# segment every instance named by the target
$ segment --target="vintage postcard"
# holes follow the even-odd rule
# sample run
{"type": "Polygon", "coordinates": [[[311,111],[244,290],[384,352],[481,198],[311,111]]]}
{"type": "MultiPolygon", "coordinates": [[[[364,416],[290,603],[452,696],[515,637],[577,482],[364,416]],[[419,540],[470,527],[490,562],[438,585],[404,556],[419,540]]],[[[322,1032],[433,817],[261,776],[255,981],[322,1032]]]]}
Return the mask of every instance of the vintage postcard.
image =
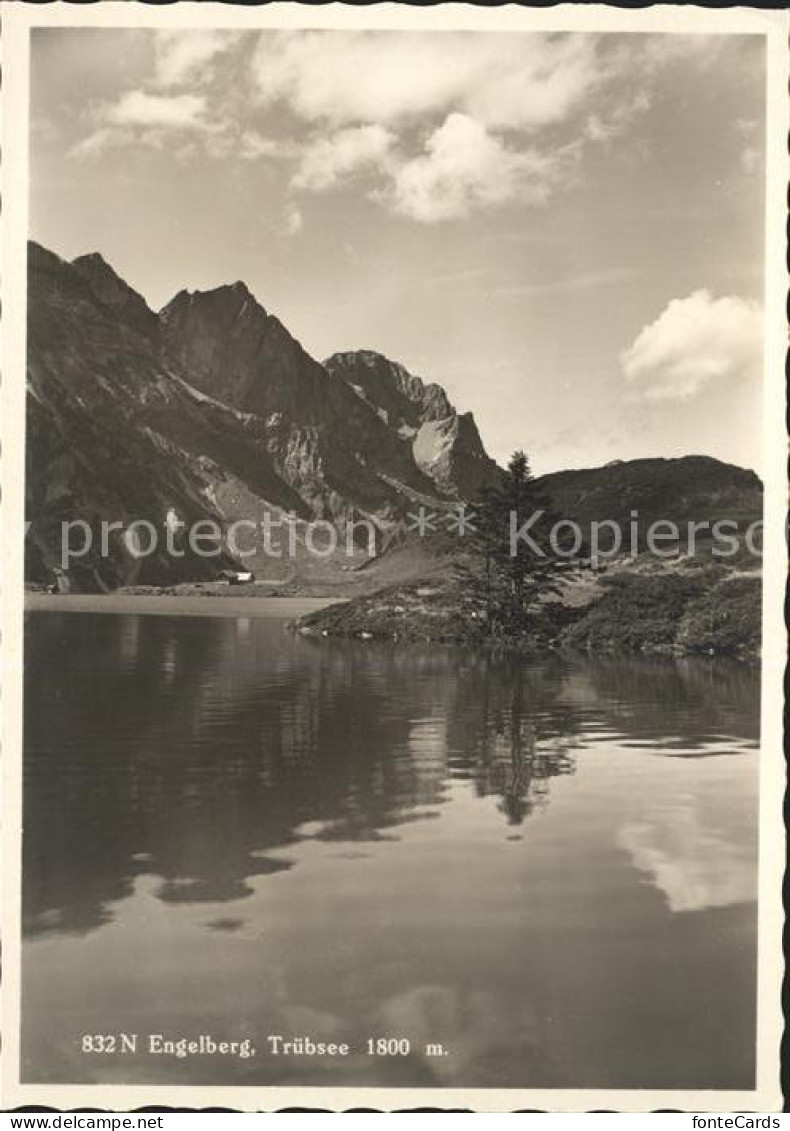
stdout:
{"type": "Polygon", "coordinates": [[[350,5],[6,5],[3,14],[2,419],[3,1107],[30,1104],[127,1110],[146,1104],[399,1109],[419,1105],[492,1111],[780,1110],[784,619],[786,478],[784,214],[788,14],[750,9],[350,5]]]}

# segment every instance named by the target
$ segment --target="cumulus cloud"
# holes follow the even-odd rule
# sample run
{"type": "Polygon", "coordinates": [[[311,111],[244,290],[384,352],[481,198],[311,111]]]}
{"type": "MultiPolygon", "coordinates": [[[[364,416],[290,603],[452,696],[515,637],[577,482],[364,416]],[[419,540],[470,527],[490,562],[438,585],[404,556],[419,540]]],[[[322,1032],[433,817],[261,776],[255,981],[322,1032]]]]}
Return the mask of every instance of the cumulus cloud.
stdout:
{"type": "Polygon", "coordinates": [[[632,124],[635,118],[649,110],[651,105],[651,99],[646,91],[640,90],[632,99],[618,102],[606,116],[595,114],[590,115],[584,127],[584,136],[589,142],[607,143],[625,132],[632,124]]]}
{"type": "Polygon", "coordinates": [[[532,130],[563,121],[583,104],[592,92],[602,84],[606,74],[606,65],[599,55],[597,37],[589,35],[570,35],[562,37],[531,36],[521,42],[517,36],[507,37],[507,48],[499,47],[491,66],[478,76],[481,81],[473,83],[464,102],[468,112],[491,128],[532,130]]]}
{"type": "Polygon", "coordinates": [[[194,94],[168,95],[152,94],[143,90],[126,91],[116,102],[101,104],[91,110],[95,128],[88,136],[74,145],[68,153],[73,157],[94,157],[110,149],[131,144],[143,145],[153,148],[162,148],[171,134],[181,135],[210,132],[214,129],[206,113],[206,98],[194,94]]]}
{"type": "Polygon", "coordinates": [[[285,215],[285,231],[290,236],[298,235],[302,230],[304,226],[304,220],[301,210],[295,204],[291,204],[286,208],[285,215]]]}
{"type": "Polygon", "coordinates": [[[390,131],[378,125],[366,125],[341,129],[328,137],[316,139],[306,147],[298,170],[293,180],[294,187],[317,192],[332,188],[341,179],[367,169],[379,169],[386,167],[391,149],[396,139],[390,131]]]}
{"type": "Polygon", "coordinates": [[[121,146],[134,145],[157,149],[173,144],[173,154],[180,159],[191,159],[204,154],[215,159],[238,157],[246,161],[291,155],[294,149],[291,145],[263,135],[253,128],[246,128],[231,118],[220,120],[210,115],[207,97],[201,94],[185,93],[174,95],[164,95],[141,90],[126,92],[115,103],[105,103],[93,108],[92,115],[97,129],[70,149],[70,156],[90,157],[121,146]]]}
{"type": "Polygon", "coordinates": [[[171,96],[151,94],[142,90],[133,90],[125,94],[114,104],[106,105],[100,112],[100,117],[107,123],[123,126],[136,126],[187,129],[204,129],[207,125],[205,116],[206,100],[202,95],[186,94],[171,96]]]}
{"type": "Polygon", "coordinates": [[[256,130],[240,128],[237,122],[227,121],[222,123],[211,122],[205,133],[197,136],[198,144],[190,143],[185,154],[191,157],[206,155],[217,160],[224,160],[239,158],[247,163],[269,158],[282,158],[291,154],[290,146],[261,134],[256,130]]]}
{"type": "Polygon", "coordinates": [[[213,64],[217,57],[238,43],[241,33],[221,30],[160,30],[155,33],[156,83],[164,87],[180,86],[193,81],[208,81],[213,75],[213,64]]]}
{"type": "Polygon", "coordinates": [[[743,139],[743,147],[740,153],[740,167],[748,176],[762,171],[764,161],[764,140],[762,136],[761,124],[757,119],[739,118],[734,121],[734,127],[737,135],[743,139]]]}
{"type": "MultiPolygon", "coordinates": [[[[119,145],[171,148],[175,157],[251,161],[285,158],[291,164],[286,182],[295,192],[324,193],[364,174],[368,195],[393,212],[430,224],[509,204],[537,205],[568,184],[574,166],[592,146],[608,146],[650,108],[650,75],[677,58],[709,59],[717,50],[705,37],[650,35],[630,39],[596,34],[267,30],[260,33],[203,29],[152,31],[152,73],[143,88],[129,91],[91,111],[92,133],[72,146],[71,155],[90,158],[119,145]]],[[[754,141],[744,140],[743,168],[755,167],[754,141]]]]}
{"type": "Polygon", "coordinates": [[[752,175],[761,171],[763,163],[763,155],[761,151],[755,147],[747,146],[741,151],[740,160],[741,167],[746,174],[752,175]]]}
{"type": "Polygon", "coordinates": [[[734,121],[735,130],[740,134],[746,137],[750,137],[754,135],[759,131],[760,123],[757,119],[745,118],[739,118],[734,121]]]}
{"type": "Polygon", "coordinates": [[[73,145],[68,151],[68,157],[95,157],[114,147],[124,143],[128,140],[127,132],[106,127],[102,127],[95,130],[90,134],[73,145]]]}
{"type": "Polygon", "coordinates": [[[320,32],[286,31],[261,35],[252,58],[252,73],[259,103],[266,109],[279,104],[307,126],[311,133],[291,186],[298,189],[321,193],[364,171],[379,179],[369,195],[394,212],[428,224],[449,220],[516,201],[523,205],[541,204],[565,182],[586,145],[609,141],[650,105],[646,95],[631,93],[626,103],[601,108],[605,116],[590,119],[591,97],[612,80],[612,54],[603,37],[587,34],[426,33],[366,31],[320,32]]]}
{"type": "Polygon", "coordinates": [[[626,379],[640,395],[649,400],[687,399],[696,395],[713,382],[720,382],[735,378],[756,379],[761,373],[763,327],[762,312],[758,304],[737,296],[714,298],[708,290],[701,289],[684,298],[672,300],[656,320],[643,328],[631,347],[620,356],[626,379]]]}
{"type": "Polygon", "coordinates": [[[244,160],[253,161],[263,157],[277,157],[285,155],[286,149],[280,141],[261,135],[257,130],[242,130],[238,138],[238,153],[244,160]]]}
{"type": "Polygon", "coordinates": [[[466,115],[454,112],[427,140],[423,154],[400,165],[395,172],[391,186],[384,195],[398,212],[425,223],[463,217],[476,207],[493,207],[515,198],[538,204],[546,199],[557,174],[557,165],[553,159],[532,150],[518,151],[508,148],[501,138],[489,133],[481,123],[466,115]]]}
{"type": "Polygon", "coordinates": [[[596,53],[597,38],[590,35],[518,35],[463,33],[430,34],[407,32],[285,32],[261,35],[252,65],[259,98],[265,104],[284,102],[305,121],[331,121],[339,125],[374,123],[393,126],[428,114],[467,113],[490,127],[532,129],[560,120],[579,104],[602,76],[596,53]]]}

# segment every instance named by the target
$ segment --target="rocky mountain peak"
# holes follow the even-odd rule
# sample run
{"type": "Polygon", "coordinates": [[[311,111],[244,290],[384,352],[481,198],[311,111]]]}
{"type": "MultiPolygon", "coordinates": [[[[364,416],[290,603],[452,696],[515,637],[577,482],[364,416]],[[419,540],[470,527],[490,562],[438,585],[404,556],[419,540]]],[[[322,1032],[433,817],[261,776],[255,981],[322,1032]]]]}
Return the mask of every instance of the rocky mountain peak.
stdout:
{"type": "MultiPolygon", "coordinates": [[[[210,516],[228,523],[277,510],[342,523],[364,515],[383,533],[397,529],[410,510],[422,504],[444,509],[461,500],[471,501],[498,476],[497,466],[487,455],[471,412],[457,412],[441,386],[425,382],[401,364],[372,349],[336,353],[321,366],[240,281],[207,291],[180,291],[157,317],[100,255],[79,256],[72,264],[33,242],[29,246],[28,333],[27,508],[32,527],[28,539],[30,577],[51,581],[61,521],[75,518],[162,522],[172,508],[187,522],[210,516]]],[[[761,490],[757,476],[705,456],[674,460],[636,460],[599,469],[561,472],[540,481],[559,511],[581,523],[604,516],[626,523],[636,507],[642,519],[696,517],[712,508],[732,519],[760,514],[761,490]]],[[[118,542],[107,562],[96,557],[75,568],[86,586],[215,576],[219,563],[195,557],[175,559],[163,553],[140,566],[118,542]]],[[[255,569],[273,566],[262,558],[255,569]]]]}
{"type": "Polygon", "coordinates": [[[172,322],[184,317],[187,310],[191,312],[191,316],[221,324],[226,324],[243,315],[248,319],[268,319],[268,313],[242,281],[229,284],[224,284],[208,290],[181,290],[159,311],[159,318],[164,323],[172,322]]]}
{"type": "Polygon", "coordinates": [[[399,435],[403,442],[410,444],[413,458],[419,469],[442,490],[470,499],[495,476],[496,466],[486,453],[471,413],[459,416],[443,388],[436,383],[427,383],[400,364],[371,349],[334,354],[323,363],[330,373],[339,377],[399,435]]]}
{"type": "Polygon", "coordinates": [[[275,413],[295,411],[301,397],[303,410],[311,412],[325,374],[321,366],[308,355],[277,318],[266,310],[242,281],[203,291],[180,291],[159,313],[165,362],[180,372],[193,387],[239,410],[253,412],[267,417],[275,413]]]}
{"type": "Polygon", "coordinates": [[[390,423],[415,427],[427,419],[436,420],[452,416],[455,411],[444,390],[436,384],[427,384],[418,376],[409,372],[403,365],[373,350],[364,349],[337,353],[325,360],[324,365],[331,372],[342,378],[349,386],[381,412],[386,413],[390,423]]]}
{"type": "MultiPolygon", "coordinates": [[[[49,539],[62,513],[143,518],[158,522],[171,506],[181,515],[219,512],[229,521],[277,508],[342,524],[354,516],[369,516],[381,531],[398,525],[417,501],[433,500],[440,507],[474,495],[496,472],[469,417],[458,414],[439,385],[428,384],[398,363],[371,349],[336,355],[324,366],[312,358],[278,318],[266,310],[241,280],[204,291],[180,290],[157,316],[100,255],[82,256],[70,264],[35,244],[30,247],[28,363],[30,451],[36,451],[28,505],[42,532],[34,541],[42,562],[50,561],[49,539]]],[[[108,578],[129,577],[129,564],[119,550],[108,578]]],[[[157,561],[158,576],[169,576],[167,562],[157,561]]]]}
{"type": "Polygon", "coordinates": [[[91,301],[97,298],[84,278],[66,261],[54,253],[34,241],[28,241],[28,270],[31,295],[37,298],[46,297],[48,301],[58,305],[78,302],[82,297],[91,301]]]}
{"type": "Polygon", "coordinates": [[[74,258],[71,262],[74,267],[79,271],[90,270],[94,269],[111,275],[116,280],[121,282],[120,278],[110,265],[99,252],[90,252],[74,258]]]}
{"type": "Polygon", "coordinates": [[[99,252],[93,252],[75,258],[70,264],[87,284],[97,299],[117,316],[135,329],[148,334],[155,332],[157,325],[157,318],[140,294],[127,284],[115,271],[99,252]]]}

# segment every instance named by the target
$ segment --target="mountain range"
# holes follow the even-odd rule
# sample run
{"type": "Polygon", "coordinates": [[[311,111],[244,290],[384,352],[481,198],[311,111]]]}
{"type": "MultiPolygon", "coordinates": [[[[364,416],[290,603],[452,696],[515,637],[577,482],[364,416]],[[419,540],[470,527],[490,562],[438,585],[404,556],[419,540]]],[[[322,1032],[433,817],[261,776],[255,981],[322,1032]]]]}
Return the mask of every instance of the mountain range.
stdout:
{"type": "MultiPolygon", "coordinates": [[[[26,571],[28,582],[51,582],[59,562],[62,523],[81,520],[97,530],[103,520],[124,527],[142,518],[162,532],[173,516],[188,527],[204,519],[221,525],[289,513],[302,523],[322,518],[340,530],[362,517],[372,522],[381,549],[417,506],[443,510],[472,499],[498,476],[497,465],[486,452],[472,414],[456,411],[445,391],[371,349],[337,353],[321,362],[311,357],[277,317],[265,309],[242,281],[206,291],[181,291],[157,313],[96,253],[67,261],[31,241],[28,253],[28,379],[26,499],[27,516],[26,571]]],[[[754,474],[702,456],[681,460],[641,460],[543,477],[542,483],[570,518],[617,518],[622,510],[642,506],[665,517],[709,515],[711,504],[729,516],[733,508],[759,517],[762,485],[754,474]]],[[[99,544],[71,564],[73,586],[86,589],[210,579],[235,562],[227,544],[218,545],[215,558],[196,555],[184,544],[182,557],[169,553],[163,541],[156,553],[135,558],[118,533],[110,533],[105,551],[99,544]]],[[[283,563],[258,555],[249,562],[264,577],[283,570],[283,563]]]]}
{"type": "MultiPolygon", "coordinates": [[[[339,525],[368,517],[383,538],[418,503],[444,508],[477,492],[496,475],[496,464],[487,456],[471,413],[459,414],[438,385],[428,384],[378,353],[368,350],[338,354],[319,364],[241,282],[203,292],[180,291],[158,314],[96,253],[68,262],[33,242],[29,246],[27,463],[28,579],[50,578],[59,554],[60,524],[73,520],[132,522],[143,518],[162,530],[171,513],[189,526],[204,518],[227,524],[238,518],[259,520],[264,511],[294,514],[303,521],[323,519],[339,525]]],[[[216,559],[158,553],[135,560],[116,536],[107,555],[87,554],[72,566],[83,583],[167,582],[211,576],[228,560],[225,550],[216,559]]]]}

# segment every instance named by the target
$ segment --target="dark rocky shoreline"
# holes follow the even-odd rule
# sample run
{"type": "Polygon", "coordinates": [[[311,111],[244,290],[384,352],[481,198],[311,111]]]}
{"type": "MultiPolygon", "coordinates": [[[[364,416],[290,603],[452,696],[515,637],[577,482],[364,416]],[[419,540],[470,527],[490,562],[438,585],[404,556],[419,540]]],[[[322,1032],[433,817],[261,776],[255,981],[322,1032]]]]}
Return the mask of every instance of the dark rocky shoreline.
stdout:
{"type": "Polygon", "coordinates": [[[397,642],[403,644],[445,643],[466,646],[504,648],[526,653],[565,650],[593,653],[634,653],[671,656],[727,656],[743,660],[756,660],[760,653],[761,619],[761,578],[757,572],[742,572],[715,566],[669,568],[651,563],[622,564],[599,575],[579,570],[567,578],[558,597],[541,602],[534,608],[528,631],[514,636],[489,634],[484,608],[479,608],[456,581],[396,584],[298,618],[293,628],[303,635],[397,642]]]}

